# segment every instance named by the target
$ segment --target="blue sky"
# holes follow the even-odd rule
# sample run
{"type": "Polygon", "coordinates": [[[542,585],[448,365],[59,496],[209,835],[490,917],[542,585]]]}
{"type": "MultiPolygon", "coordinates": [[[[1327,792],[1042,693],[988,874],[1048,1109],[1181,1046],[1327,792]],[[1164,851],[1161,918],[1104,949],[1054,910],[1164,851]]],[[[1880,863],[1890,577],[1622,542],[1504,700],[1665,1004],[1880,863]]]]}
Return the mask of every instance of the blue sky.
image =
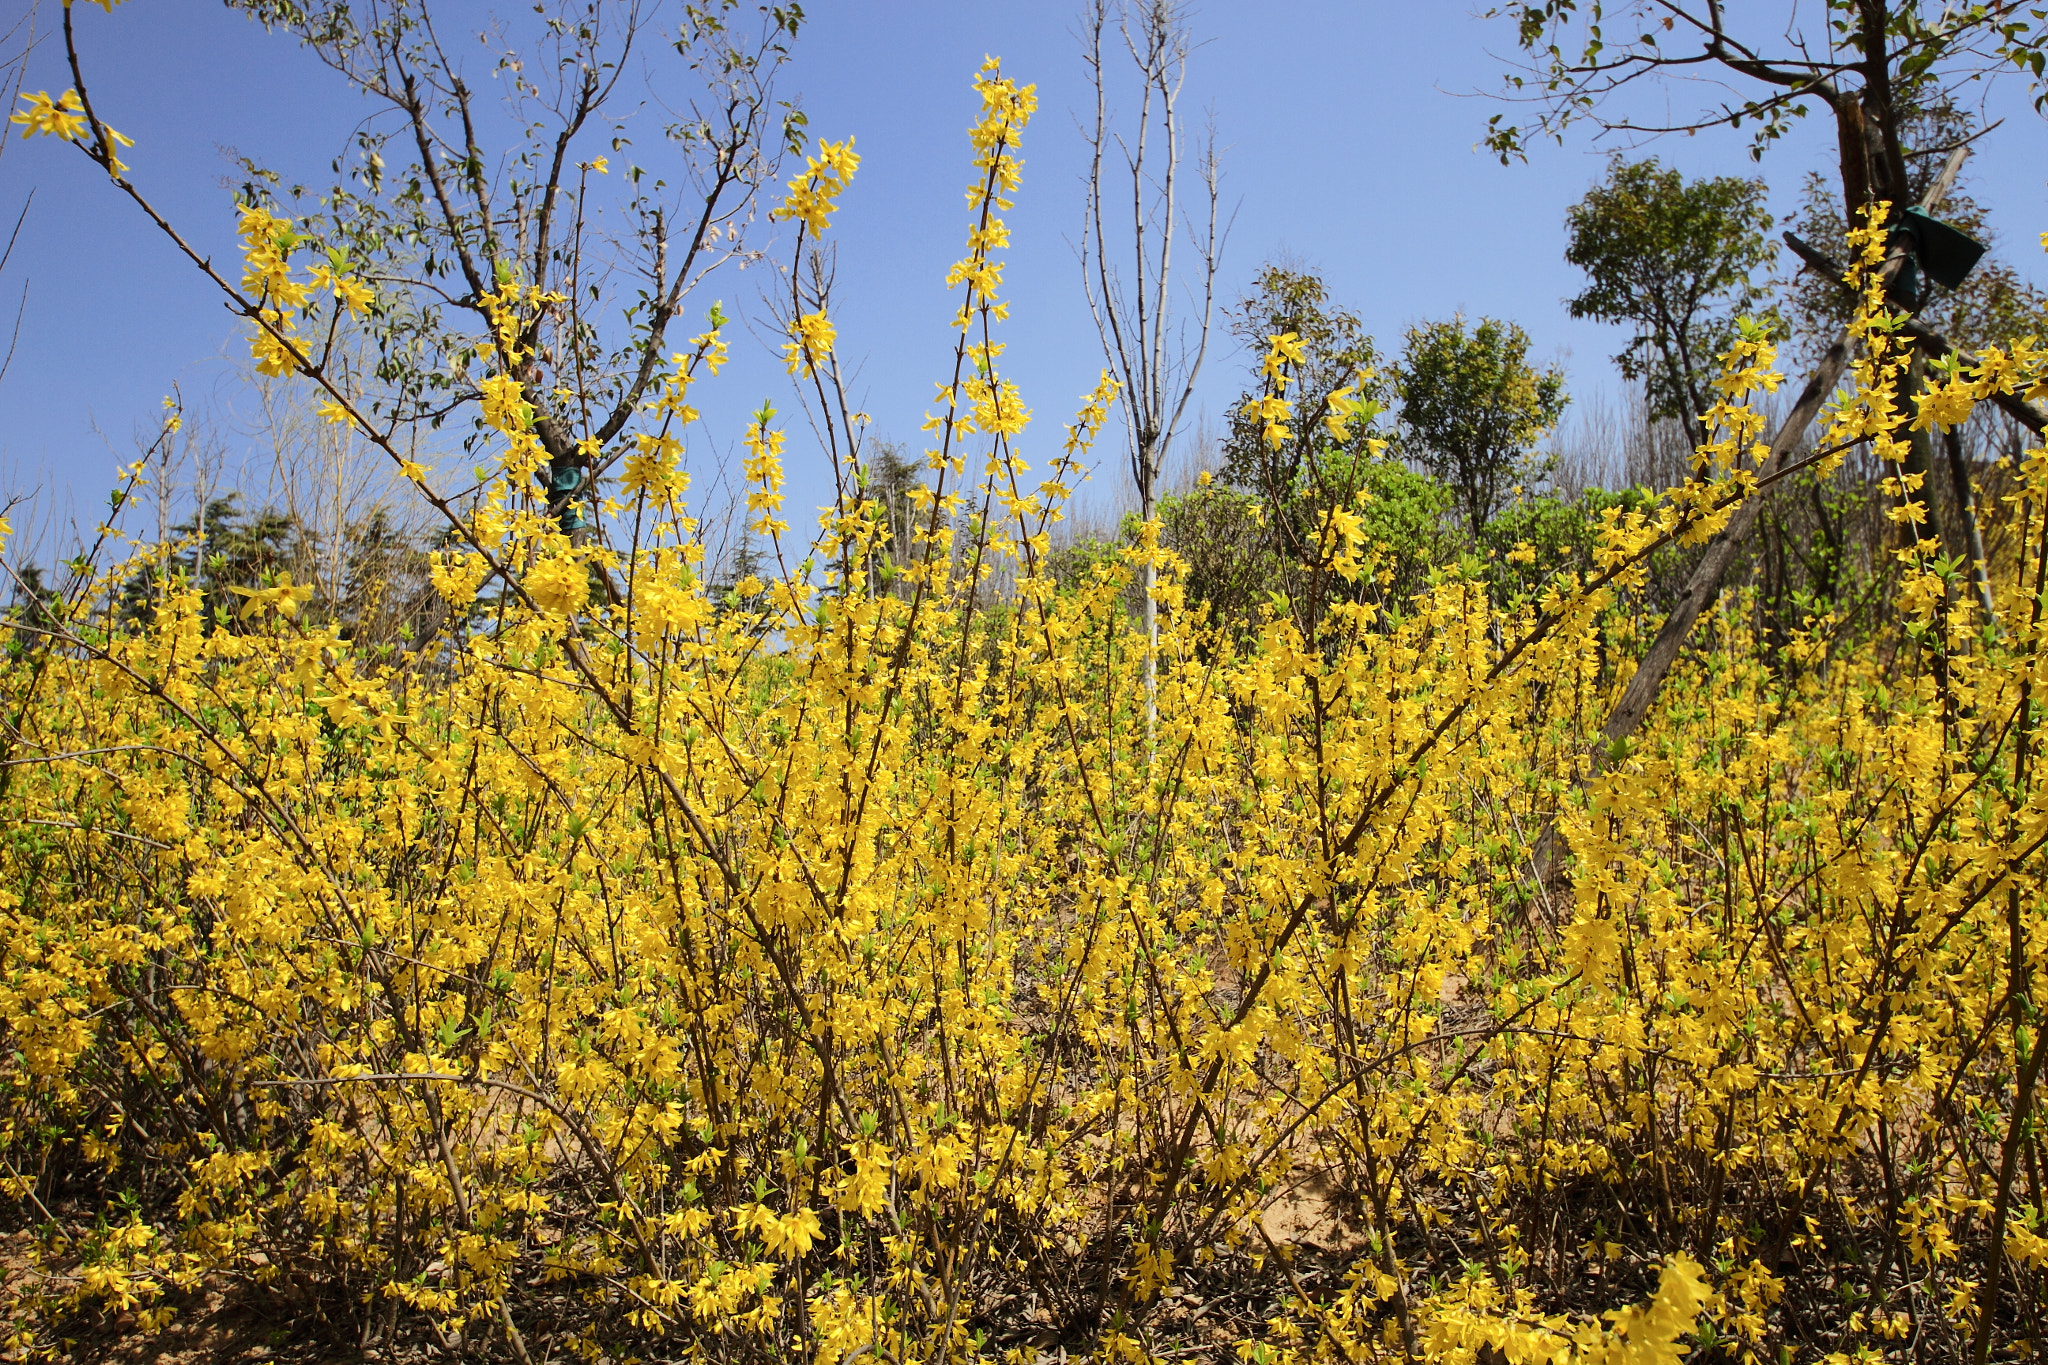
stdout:
{"type": "MultiPolygon", "coordinates": [[[[1460,311],[1514,319],[1530,331],[1537,354],[1564,364],[1581,409],[1616,395],[1619,330],[1570,319],[1563,303],[1580,281],[1563,259],[1563,213],[1601,174],[1608,149],[1584,135],[1505,169],[1477,145],[1495,102],[1510,32],[1460,3],[1300,0],[1285,5],[1211,2],[1197,7],[1188,109],[1214,116],[1233,221],[1221,275],[1227,296],[1281,252],[1318,269],[1390,353],[1406,325],[1460,311]]],[[[816,137],[855,136],[864,163],[838,218],[840,354],[859,368],[855,392],[883,435],[913,441],[948,352],[946,269],[964,244],[970,78],[986,53],[1039,88],[1005,283],[1014,308],[1005,360],[1038,418],[1025,452],[1048,452],[1102,363],[1071,247],[1080,221],[1083,143],[1075,117],[1091,101],[1074,31],[1079,4],[817,0],[781,87],[804,104],[816,137]]],[[[249,445],[234,323],[199,277],[71,150],[44,138],[0,155],[0,209],[11,219],[31,189],[35,198],[0,290],[7,325],[26,286],[21,346],[0,386],[0,478],[95,504],[174,383],[230,447],[249,445]]],[[[99,113],[134,138],[133,177],[204,251],[233,260],[233,151],[317,183],[368,107],[294,44],[207,0],[130,0],[109,16],[86,4],[76,14],[99,113]]],[[[2033,279],[2048,278],[2032,245],[2048,222],[2043,127],[2016,80],[1992,91],[1993,109],[2009,117],[1968,170],[2010,257],[2033,279]]],[[[1814,126],[1753,165],[1736,134],[1665,139],[1649,149],[1689,173],[1765,174],[1782,211],[1806,171],[1830,165],[1832,141],[1814,126]]],[[[789,405],[782,369],[743,336],[709,411],[716,425],[768,396],[789,405]]],[[[1201,387],[1212,420],[1242,387],[1247,361],[1219,337],[1201,387]]],[[[764,270],[718,280],[695,300],[757,315],[764,270]]],[[[462,0],[437,6],[445,31],[481,30],[496,7],[462,0]]],[[[69,85],[54,41],[35,54],[28,89],[69,85]]],[[[792,433],[793,506],[820,485],[800,435],[792,433]]]]}

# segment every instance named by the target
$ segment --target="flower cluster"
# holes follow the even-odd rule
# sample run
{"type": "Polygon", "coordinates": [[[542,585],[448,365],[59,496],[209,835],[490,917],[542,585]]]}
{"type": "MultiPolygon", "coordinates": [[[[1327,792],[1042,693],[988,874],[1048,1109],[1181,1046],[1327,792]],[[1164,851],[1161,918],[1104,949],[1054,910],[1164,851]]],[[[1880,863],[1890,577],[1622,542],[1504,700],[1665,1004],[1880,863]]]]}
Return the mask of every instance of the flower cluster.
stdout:
{"type": "Polygon", "coordinates": [[[953,265],[945,277],[948,288],[965,283],[967,291],[953,325],[964,333],[977,311],[998,322],[1007,318],[1007,306],[997,297],[1004,267],[990,254],[1009,245],[1008,226],[999,215],[1014,206],[1010,198],[1021,182],[1021,161],[1013,154],[1037,105],[1036,86],[1020,86],[1002,75],[999,61],[989,58],[973,83],[982,103],[982,115],[969,131],[978,177],[967,189],[968,203],[977,220],[969,234],[967,255],[953,265]]]}
{"type": "MultiPolygon", "coordinates": [[[[88,131],[88,120],[82,99],[76,89],[68,89],[53,99],[45,90],[19,96],[25,107],[10,115],[9,121],[22,127],[22,137],[55,136],[62,140],[82,144],[88,131]]],[[[102,122],[98,147],[87,149],[103,156],[109,173],[118,178],[129,169],[118,157],[117,148],[134,147],[134,141],[102,122]]],[[[105,5],[116,0],[98,0],[105,5]]]]}
{"type": "Polygon", "coordinates": [[[805,172],[789,182],[785,200],[769,213],[773,220],[797,220],[812,237],[821,236],[827,229],[831,216],[838,208],[837,199],[846,190],[861,159],[852,149],[853,139],[849,137],[840,143],[820,142],[817,154],[808,158],[805,172]]]}
{"type": "MultiPolygon", "coordinates": [[[[249,345],[259,373],[272,378],[297,373],[313,362],[297,330],[301,320],[317,315],[315,296],[323,290],[331,295],[336,306],[353,315],[366,311],[374,301],[374,292],[359,279],[345,273],[346,257],[337,252],[314,266],[304,282],[295,277],[290,257],[307,242],[290,224],[257,204],[240,205],[237,232],[243,244],[243,274],[239,283],[255,326],[249,345]]],[[[352,420],[335,404],[324,414],[333,422],[352,420]]]]}
{"type": "Polygon", "coordinates": [[[822,311],[798,316],[790,325],[791,342],[783,346],[787,373],[808,377],[815,374],[818,364],[830,356],[836,336],[836,328],[822,311]]]}
{"type": "Polygon", "coordinates": [[[787,523],[773,515],[783,507],[784,470],[781,458],[787,432],[769,427],[776,414],[771,406],[763,405],[744,432],[743,439],[747,452],[743,464],[744,474],[753,486],[747,496],[747,509],[760,515],[748,525],[753,534],[775,537],[787,530],[787,523]]]}
{"type": "MultiPolygon", "coordinates": [[[[1293,405],[1285,396],[1293,378],[1287,367],[1301,364],[1305,356],[1299,338],[1293,331],[1269,336],[1269,349],[1262,361],[1261,372],[1266,391],[1245,405],[1244,414],[1261,422],[1263,437],[1269,448],[1277,449],[1292,438],[1293,432],[1287,424],[1293,417],[1293,405]]],[[[1345,406],[1332,402],[1331,410],[1341,429],[1350,412],[1355,390],[1341,390],[1345,406]]]]}
{"type": "MultiPolygon", "coordinates": [[[[2048,990],[2048,788],[2033,771],[2044,549],[2033,521],[1992,566],[2002,638],[1937,593],[1862,649],[1793,641],[1828,667],[1781,672],[1731,611],[1629,745],[1589,752],[1632,648],[1623,600],[1649,546],[1706,529],[1760,485],[1755,398],[1776,383],[1768,340],[1747,333],[1727,358],[1696,478],[1661,502],[1609,517],[1598,577],[1504,604],[1455,564],[1403,602],[1220,629],[1183,604],[1184,567],[1151,529],[1075,583],[1045,572],[1046,533],[1116,395],[1105,374],[1035,489],[1017,450],[1029,413],[999,365],[989,258],[1031,98],[987,70],[973,146],[983,177],[966,283],[980,334],[960,337],[915,533],[895,542],[870,501],[830,508],[803,564],[783,555],[786,436],[765,404],[743,431],[750,528],[774,543],[714,598],[679,464],[692,391],[725,357],[715,312],[621,442],[635,521],[607,560],[519,502],[540,456],[521,352],[546,297],[500,280],[483,420],[510,452],[431,567],[455,624],[402,658],[363,649],[283,576],[216,617],[189,578],[156,576],[147,614],[122,613],[125,566],[60,605],[41,645],[0,656],[10,733],[0,795],[0,1186],[45,1233],[6,1286],[12,1348],[47,1355],[92,1311],[161,1329],[211,1282],[280,1286],[346,1313],[420,1323],[465,1348],[592,1358],[1021,1365],[1052,1341],[1134,1365],[1187,1357],[1175,1333],[1254,1365],[1673,1363],[1706,1342],[1733,1361],[1780,1359],[1796,1293],[1844,1360],[1873,1359],[1916,1333],[1953,1359],[1989,1301],[1987,1262],[2038,1299],[2048,1248],[2033,1143],[2036,1001],[2048,990]],[[1144,564],[1160,570],[1156,645],[1126,607],[1144,564]],[[471,607],[494,574],[508,580],[484,629],[471,607]]],[[[245,209],[245,281],[288,362],[292,320],[319,287],[292,273],[289,226],[245,209]]],[[[1906,426],[1877,291],[1863,296],[1870,355],[1835,428],[1881,445],[1906,426]]],[[[1918,420],[1961,422],[1980,398],[2042,383],[2033,343],[1951,368],[1918,420]]],[[[1287,440],[1299,337],[1272,336],[1256,417],[1287,440]]],[[[1325,508],[1314,554],[1356,580],[1372,550],[1356,507],[1325,508]]],[[[805,231],[851,168],[830,148],[803,178],[805,231]]],[[[1340,442],[1372,415],[1360,378],[1323,417],[1340,442]]],[[[2048,451],[2034,451],[2014,506],[2048,506],[2048,451]]]]}

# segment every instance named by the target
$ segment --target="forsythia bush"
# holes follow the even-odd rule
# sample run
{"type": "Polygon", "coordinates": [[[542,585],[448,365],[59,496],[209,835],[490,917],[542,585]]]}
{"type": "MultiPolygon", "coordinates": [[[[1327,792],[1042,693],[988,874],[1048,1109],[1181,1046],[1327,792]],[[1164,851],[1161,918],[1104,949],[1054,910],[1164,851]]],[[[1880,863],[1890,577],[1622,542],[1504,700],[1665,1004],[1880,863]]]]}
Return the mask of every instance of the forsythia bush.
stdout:
{"type": "MultiPolygon", "coordinates": [[[[1033,93],[986,68],[957,348],[908,545],[859,489],[857,424],[838,433],[842,494],[808,548],[785,544],[782,433],[765,407],[745,433],[750,517],[774,572],[717,601],[678,468],[691,391],[725,355],[716,325],[678,354],[630,449],[603,537],[566,533],[531,491],[545,460],[513,377],[483,381],[496,452],[487,492],[433,572],[460,625],[402,658],[375,659],[311,617],[289,581],[249,590],[238,620],[212,620],[182,578],[161,578],[146,625],[122,627],[113,600],[137,564],[111,566],[0,673],[7,724],[0,788],[0,1157],[38,1254],[10,1283],[12,1348],[53,1353],[79,1314],[126,1311],[161,1328],[204,1282],[251,1281],[352,1324],[367,1345],[411,1329],[527,1360],[549,1353],[828,1364],[1021,1359],[1058,1346],[1138,1363],[1202,1349],[1264,1365],[1400,1360],[1569,1362],[1777,1359],[1787,1333],[1846,1362],[1925,1342],[1935,1354],[2032,1336],[2048,1249],[2035,1105],[2048,787],[2034,779],[2048,453],[2035,450],[2008,505],[1997,622],[1981,621],[1930,543],[1906,546],[1898,628],[1845,650],[1823,621],[1774,669],[1726,614],[1631,746],[1588,748],[1617,686],[1606,623],[1656,546],[1705,539],[1758,483],[1755,396],[1778,382],[1760,335],[1730,355],[1697,477],[1649,511],[1609,516],[1600,573],[1503,612],[1454,574],[1399,607],[1278,605],[1243,642],[1187,609],[1155,532],[1067,593],[1043,576],[1052,525],[1115,395],[1105,379],[1040,476],[1024,460],[1025,407],[998,369],[1002,224],[1033,93]],[[1149,557],[1163,569],[1155,718],[1124,594],[1149,557]],[[1206,1335],[1198,1300],[1236,1295],[1247,1328],[1206,1335]],[[1330,1224],[1311,1238],[1276,1215],[1314,1190],[1330,1224]],[[1536,876],[1530,854],[1551,824],[1563,874],[1536,876]]],[[[1992,354],[1942,375],[1914,414],[1896,399],[1904,354],[1882,306],[1883,235],[1862,234],[1863,361],[1815,461],[1864,442],[1896,461],[1909,423],[1957,422],[1990,393],[2034,390],[2048,356],[1992,354]]],[[[293,310],[318,290],[360,305],[362,284],[296,267],[281,221],[244,210],[257,357],[281,375],[307,370],[293,310]]],[[[850,144],[824,144],[778,211],[815,239],[858,165],[850,144]]],[[[1346,506],[1327,515],[1315,584],[1369,582],[1375,553],[1346,506]]],[[[1359,414],[1293,411],[1294,337],[1278,336],[1259,413],[1271,430],[1359,414]]],[[[827,392],[835,325],[820,311],[791,326],[789,369],[827,392]]],[[[546,298],[500,280],[501,357],[546,298]]],[[[1908,528],[1919,492],[1892,487],[1908,528]]]]}

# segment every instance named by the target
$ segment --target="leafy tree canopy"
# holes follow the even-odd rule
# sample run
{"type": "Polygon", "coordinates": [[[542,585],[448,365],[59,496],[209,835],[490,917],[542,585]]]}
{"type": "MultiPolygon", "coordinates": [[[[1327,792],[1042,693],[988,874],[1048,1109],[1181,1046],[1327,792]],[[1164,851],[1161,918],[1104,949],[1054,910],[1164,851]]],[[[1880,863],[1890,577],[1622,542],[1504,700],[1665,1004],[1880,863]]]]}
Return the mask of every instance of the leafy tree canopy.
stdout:
{"type": "Polygon", "coordinates": [[[1351,423],[1349,441],[1339,442],[1324,424],[1331,395],[1367,376],[1361,396],[1384,406],[1391,393],[1377,371],[1381,361],[1375,345],[1355,314],[1335,304],[1319,274],[1289,263],[1271,263],[1263,268],[1232,314],[1231,330],[1255,361],[1266,353],[1269,337],[1291,332],[1298,338],[1303,355],[1291,393],[1296,415],[1289,439],[1276,448],[1266,442],[1263,423],[1245,410],[1254,390],[1250,388],[1233,408],[1222,473],[1226,482],[1282,502],[1292,499],[1302,479],[1315,480],[1318,468],[1339,448],[1364,452],[1375,438],[1369,422],[1351,423]]]}
{"type": "Polygon", "coordinates": [[[1401,400],[1400,452],[1451,486],[1469,530],[1476,537],[1508,497],[1512,485],[1534,473],[1530,457],[1535,444],[1556,425],[1567,402],[1561,371],[1537,368],[1528,363],[1529,336],[1518,325],[1485,318],[1469,328],[1462,316],[1410,328],[1393,384],[1401,400]]]}
{"type": "Polygon", "coordinates": [[[1675,418],[1691,427],[1699,439],[1715,357],[1728,349],[1737,316],[1762,308],[1768,297],[1753,277],[1774,255],[1765,235],[1772,222],[1764,207],[1766,187],[1762,180],[1712,176],[1692,180],[1652,159],[1631,162],[1616,154],[1605,179],[1567,212],[1567,260],[1587,272],[1588,287],[1567,302],[1572,316],[1633,325],[1635,335],[1615,358],[1625,377],[1644,384],[1651,416],[1675,418]]]}

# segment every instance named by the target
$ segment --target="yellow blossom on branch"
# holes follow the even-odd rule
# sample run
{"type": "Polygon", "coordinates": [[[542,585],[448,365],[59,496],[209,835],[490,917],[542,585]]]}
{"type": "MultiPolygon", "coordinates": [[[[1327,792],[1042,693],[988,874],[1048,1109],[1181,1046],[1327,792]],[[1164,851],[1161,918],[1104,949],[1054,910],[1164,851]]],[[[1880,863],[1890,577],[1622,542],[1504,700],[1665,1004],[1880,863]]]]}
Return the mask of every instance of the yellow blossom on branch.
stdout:
{"type": "Polygon", "coordinates": [[[27,107],[10,114],[10,122],[22,126],[22,138],[48,134],[69,141],[76,141],[86,130],[87,122],[82,103],[75,89],[68,89],[54,99],[45,91],[19,96],[27,107]]]}
{"type": "Polygon", "coordinates": [[[801,373],[805,377],[815,374],[817,366],[831,355],[837,331],[823,311],[798,316],[791,324],[789,330],[794,340],[783,347],[787,373],[794,375],[801,373]]]}

